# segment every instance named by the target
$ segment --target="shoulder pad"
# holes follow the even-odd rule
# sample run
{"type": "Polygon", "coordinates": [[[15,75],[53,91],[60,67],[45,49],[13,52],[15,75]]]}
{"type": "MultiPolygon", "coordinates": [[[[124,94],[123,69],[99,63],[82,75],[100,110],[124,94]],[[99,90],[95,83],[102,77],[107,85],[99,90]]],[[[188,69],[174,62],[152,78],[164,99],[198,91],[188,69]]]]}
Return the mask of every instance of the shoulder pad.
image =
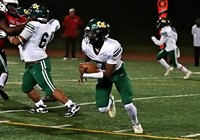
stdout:
{"type": "Polygon", "coordinates": [[[169,34],[172,30],[170,26],[164,26],[166,27],[162,28],[160,33],[161,35],[165,35],[169,34]]]}
{"type": "Polygon", "coordinates": [[[56,19],[52,19],[47,23],[55,27],[55,31],[58,31],[56,30],[60,29],[60,24],[58,20],[56,19]]]}

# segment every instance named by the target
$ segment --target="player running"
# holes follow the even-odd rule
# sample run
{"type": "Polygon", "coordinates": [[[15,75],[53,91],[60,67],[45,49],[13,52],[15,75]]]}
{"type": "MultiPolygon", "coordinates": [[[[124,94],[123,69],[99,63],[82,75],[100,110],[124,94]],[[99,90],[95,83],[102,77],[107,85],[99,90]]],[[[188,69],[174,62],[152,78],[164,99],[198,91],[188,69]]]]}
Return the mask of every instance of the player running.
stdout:
{"type": "Polygon", "coordinates": [[[84,38],[82,42],[82,50],[85,55],[85,62],[89,62],[91,60],[95,61],[97,65],[101,70],[101,72],[93,73],[88,74],[83,72],[82,78],[93,78],[98,79],[96,86],[96,105],[99,111],[104,113],[107,112],[109,113],[110,117],[115,117],[116,113],[116,110],[114,102],[114,97],[111,93],[113,84],[115,85],[121,97],[123,105],[129,116],[131,120],[133,129],[135,133],[143,133],[142,127],[138,120],[137,113],[137,109],[132,102],[132,96],[133,94],[131,82],[125,69],[125,65],[121,59],[123,49],[118,41],[110,38],[108,38],[110,29],[109,24],[105,21],[97,18],[90,21],[85,29],[85,33],[84,38]]]}
{"type": "Polygon", "coordinates": [[[183,78],[184,79],[188,79],[192,73],[193,72],[189,71],[186,67],[185,68],[182,64],[178,63],[177,56],[177,47],[176,42],[178,37],[176,31],[170,26],[171,24],[170,20],[166,18],[162,18],[157,21],[157,28],[160,29],[160,33],[161,35],[160,40],[157,40],[155,36],[152,36],[151,38],[154,43],[159,46],[164,44],[165,46],[165,48],[160,51],[157,56],[157,59],[160,64],[166,68],[166,72],[165,72],[164,76],[167,76],[172,70],[173,72],[173,67],[169,67],[171,66],[164,60],[164,57],[169,56],[170,56],[170,59],[174,67],[175,67],[186,74],[185,75],[183,78]]]}
{"type": "Polygon", "coordinates": [[[51,74],[51,64],[48,56],[46,52],[46,48],[48,43],[53,39],[55,33],[60,27],[59,21],[55,19],[51,20],[47,22],[49,15],[49,10],[45,7],[41,6],[37,4],[33,4],[29,9],[30,13],[30,18],[32,18],[32,21],[28,22],[24,29],[19,36],[9,36],[7,37],[10,42],[15,45],[22,44],[22,54],[25,64],[26,71],[24,72],[22,84],[22,88],[23,92],[27,94],[34,102],[36,106],[36,108],[30,110],[29,112],[34,113],[47,113],[48,111],[47,107],[41,99],[40,95],[38,93],[34,88],[37,83],[42,89],[46,95],[51,95],[63,104],[65,105],[66,109],[65,117],[71,117],[75,115],[79,111],[80,107],[66,97],[62,91],[56,88],[53,82],[51,74]]]}

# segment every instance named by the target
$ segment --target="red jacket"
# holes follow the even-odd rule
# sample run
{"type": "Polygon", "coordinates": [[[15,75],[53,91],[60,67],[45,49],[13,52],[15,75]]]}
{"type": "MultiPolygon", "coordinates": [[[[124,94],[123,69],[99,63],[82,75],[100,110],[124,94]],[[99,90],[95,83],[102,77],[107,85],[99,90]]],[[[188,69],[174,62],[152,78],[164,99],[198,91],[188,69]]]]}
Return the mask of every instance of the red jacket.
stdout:
{"type": "Polygon", "coordinates": [[[79,31],[79,29],[83,24],[82,20],[77,16],[75,15],[72,17],[68,15],[68,16],[65,17],[62,24],[64,36],[67,37],[76,37],[78,35],[79,31]]]}

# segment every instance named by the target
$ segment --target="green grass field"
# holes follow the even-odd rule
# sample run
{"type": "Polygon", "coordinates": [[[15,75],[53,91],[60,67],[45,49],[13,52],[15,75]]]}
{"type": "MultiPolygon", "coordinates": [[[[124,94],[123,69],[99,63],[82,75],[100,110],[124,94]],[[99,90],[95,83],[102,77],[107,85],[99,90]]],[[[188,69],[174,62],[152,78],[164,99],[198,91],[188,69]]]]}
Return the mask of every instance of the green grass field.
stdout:
{"type": "MultiPolygon", "coordinates": [[[[134,91],[134,102],[138,109],[138,116],[144,130],[144,134],[134,134],[131,128],[131,122],[122,105],[118,94],[115,87],[112,92],[115,96],[116,101],[117,113],[116,118],[109,118],[108,114],[99,113],[95,105],[94,98],[95,86],[96,80],[89,80],[83,84],[78,84],[77,81],[79,77],[78,65],[82,60],[74,61],[64,61],[60,58],[51,58],[52,64],[52,75],[56,86],[64,91],[66,95],[70,97],[74,101],[81,106],[80,112],[75,116],[71,118],[67,118],[63,117],[65,111],[62,105],[58,102],[53,102],[47,103],[50,112],[46,114],[31,114],[26,111],[34,106],[34,104],[21,90],[21,80],[24,69],[24,63],[20,61],[18,56],[8,56],[8,64],[10,71],[10,76],[6,88],[7,93],[10,95],[10,100],[6,101],[0,100],[0,140],[33,140],[37,139],[42,140],[104,140],[126,140],[165,139],[200,139],[200,91],[200,75],[194,73],[189,80],[182,80],[184,74],[175,69],[167,78],[163,76],[165,71],[163,67],[156,62],[146,61],[125,61],[126,67],[133,85],[134,91]],[[191,138],[183,138],[189,135],[193,136],[191,138]]],[[[193,64],[189,63],[184,63],[191,71],[196,72],[200,71],[198,67],[193,67],[193,64]]],[[[41,90],[41,96],[44,96],[41,90]]]]}

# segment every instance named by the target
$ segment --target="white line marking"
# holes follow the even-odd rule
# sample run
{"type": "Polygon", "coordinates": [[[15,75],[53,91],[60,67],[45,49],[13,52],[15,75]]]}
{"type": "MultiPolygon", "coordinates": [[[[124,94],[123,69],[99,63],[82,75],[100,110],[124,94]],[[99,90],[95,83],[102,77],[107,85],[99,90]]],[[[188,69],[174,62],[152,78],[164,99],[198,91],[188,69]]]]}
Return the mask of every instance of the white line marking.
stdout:
{"type": "Polygon", "coordinates": [[[72,124],[63,124],[65,125],[52,126],[48,126],[51,128],[61,128],[73,126],[72,124]]]}
{"type": "Polygon", "coordinates": [[[6,123],[11,121],[5,120],[1,121],[0,122],[1,123],[6,123]]]}
{"type": "Polygon", "coordinates": [[[192,74],[200,74],[200,72],[192,72],[192,74]]]}
{"type": "MultiPolygon", "coordinates": [[[[181,77],[157,77],[145,78],[142,77],[138,78],[129,78],[132,80],[156,80],[157,79],[162,80],[163,78],[163,80],[167,79],[176,78],[183,78],[181,77]]],[[[78,85],[78,78],[76,79],[71,79],[61,80],[57,80],[53,81],[56,83],[57,82],[77,82],[78,85]]],[[[88,81],[83,83],[81,83],[81,85],[88,84],[96,84],[96,80],[94,79],[88,79],[88,81]]],[[[23,82],[19,81],[15,81],[17,82],[7,82],[7,84],[20,84],[23,82]]],[[[165,85],[177,85],[175,84],[162,84],[165,85]]],[[[151,85],[159,85],[157,84],[148,84],[151,85]]],[[[200,72],[195,72],[198,73],[200,74],[200,72]]],[[[19,73],[22,74],[24,73],[19,73]]]]}
{"type": "Polygon", "coordinates": [[[122,132],[126,132],[133,131],[133,129],[125,129],[127,130],[123,130],[113,131],[114,132],[118,132],[116,133],[122,132]]]}
{"type": "MultiPolygon", "coordinates": [[[[135,101],[138,100],[144,100],[159,99],[163,99],[172,98],[176,98],[187,97],[200,96],[200,94],[187,94],[185,95],[180,95],[164,96],[158,96],[146,97],[132,99],[135,101]]],[[[0,114],[7,113],[21,112],[28,111],[24,109],[20,109],[22,110],[12,110],[0,111],[0,114]]],[[[96,103],[94,102],[89,102],[87,103],[83,103],[77,104],[81,106],[89,105],[93,105],[96,103]]],[[[58,106],[48,107],[48,109],[55,109],[64,107],[64,105],[62,105],[58,106]]],[[[115,100],[115,102],[121,102],[121,100],[115,100]]]]}
{"type": "Polygon", "coordinates": [[[20,63],[14,62],[8,62],[10,61],[6,62],[11,65],[18,65],[20,63]]]}
{"type": "Polygon", "coordinates": [[[200,136],[200,133],[196,133],[198,134],[192,134],[184,136],[181,137],[189,138],[196,137],[200,136]]]}

